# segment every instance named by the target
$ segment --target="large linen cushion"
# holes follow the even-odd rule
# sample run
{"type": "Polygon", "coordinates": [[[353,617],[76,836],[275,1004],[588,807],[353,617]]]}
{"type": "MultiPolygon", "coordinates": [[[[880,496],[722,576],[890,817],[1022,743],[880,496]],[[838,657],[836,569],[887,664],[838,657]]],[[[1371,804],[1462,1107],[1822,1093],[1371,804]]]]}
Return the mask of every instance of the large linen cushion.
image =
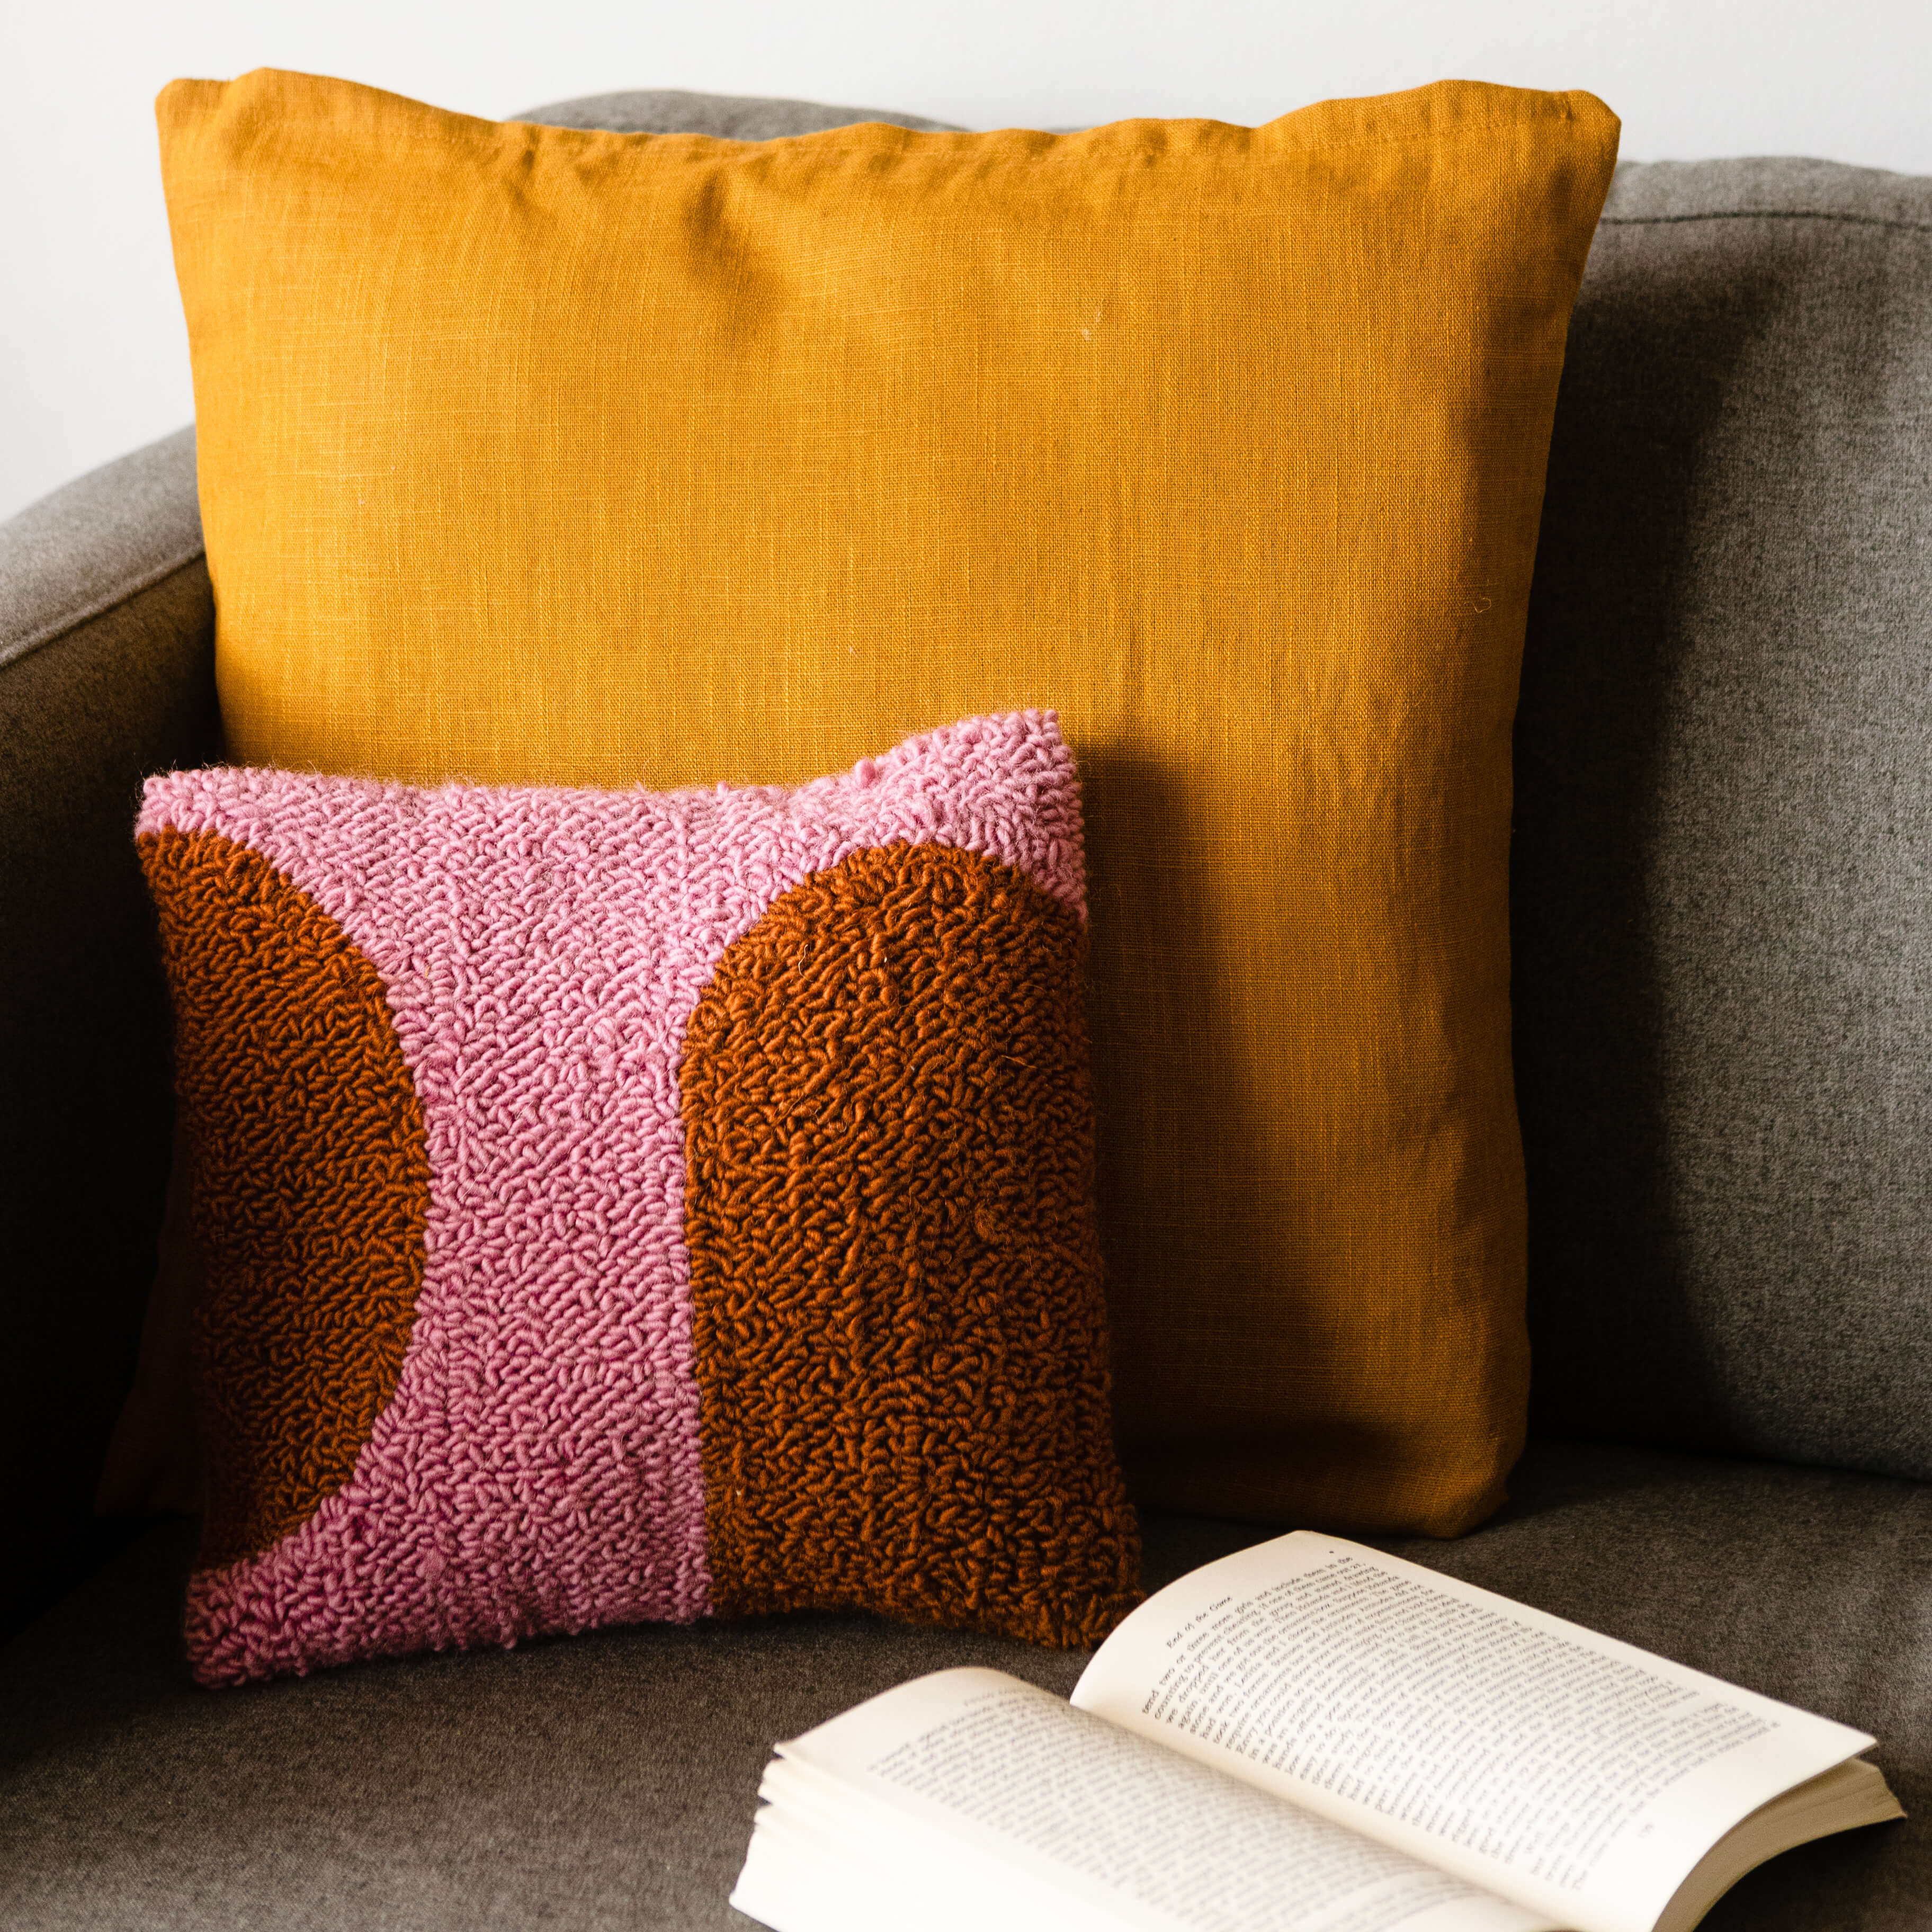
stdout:
{"type": "Polygon", "coordinates": [[[186,1619],[191,1662],[203,1682],[226,1682],[369,1654],[494,1642],[618,1622],[851,1605],[1060,1643],[1094,1640],[1134,1598],[1138,1546],[1112,1447],[1082,980],[1084,907],[1077,780],[1052,720],[1035,715],[968,722],[806,787],[659,794],[395,784],[242,768],[151,780],[140,833],[171,988],[199,1292],[194,1330],[209,1496],[186,1619]]]}
{"type": "Polygon", "coordinates": [[[1114,1308],[1123,1438],[1142,1495],[1172,1504],[1305,1522],[1457,1532],[1494,1507],[1524,1426],[1523,1198],[1509,1065],[1506,902],[1510,726],[1551,410],[1570,305],[1612,159],[1616,124],[1594,99],[1461,84],[1305,110],[1261,129],[1139,121],[1063,137],[848,128],[764,144],[484,123],[343,83],[266,72],[232,83],[176,82],[160,101],[165,176],[195,364],[202,489],[225,722],[240,758],[426,783],[791,782],[952,717],[1041,705],[1059,710],[1088,781],[1102,1228],[1114,1308]]]}
{"type": "Polygon", "coordinates": [[[1583,283],[1558,410],[1517,735],[1516,1054],[1530,1184],[1535,1406],[1541,1429],[1932,1478],[1932,920],[1927,916],[1932,826],[1932,180],[1820,161],[1766,159],[1636,165],[1619,170],[1583,283]]]}

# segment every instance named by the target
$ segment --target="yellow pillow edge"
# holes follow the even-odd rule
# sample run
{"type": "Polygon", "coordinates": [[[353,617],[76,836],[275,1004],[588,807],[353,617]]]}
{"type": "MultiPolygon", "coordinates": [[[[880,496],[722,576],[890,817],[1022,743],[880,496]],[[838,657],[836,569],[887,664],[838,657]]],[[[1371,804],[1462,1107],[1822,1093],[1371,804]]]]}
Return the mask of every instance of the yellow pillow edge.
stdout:
{"type": "Polygon", "coordinates": [[[1004,150],[1003,158],[1063,158],[1078,162],[1114,148],[1148,160],[1172,149],[1194,163],[1218,147],[1243,160],[1256,150],[1285,158],[1436,145],[1447,138],[1491,136],[1506,130],[1568,124],[1594,133],[1613,158],[1621,123],[1601,99],[1586,90],[1550,92],[1480,81],[1448,79],[1383,94],[1340,98],[1309,104],[1253,128],[1205,117],[1132,117],[1064,134],[1013,127],[982,131],[918,130],[873,121],[761,141],[684,133],[619,132],[472,116],[355,81],[264,67],[226,81],[183,77],[169,82],[155,98],[157,119],[164,145],[198,124],[240,129],[267,124],[360,122],[391,142],[404,134],[446,150],[459,136],[482,154],[547,143],[590,149],[670,146],[688,157],[722,159],[806,150],[830,157],[882,157],[888,154],[964,154],[1004,150]],[[1412,124],[1390,132],[1391,115],[1412,124]]]}

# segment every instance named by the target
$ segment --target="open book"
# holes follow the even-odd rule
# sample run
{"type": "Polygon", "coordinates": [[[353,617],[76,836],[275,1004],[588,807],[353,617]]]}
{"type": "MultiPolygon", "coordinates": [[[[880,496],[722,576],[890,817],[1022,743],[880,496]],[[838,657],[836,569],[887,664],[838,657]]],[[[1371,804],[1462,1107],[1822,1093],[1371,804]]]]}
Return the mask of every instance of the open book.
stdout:
{"type": "Polygon", "coordinates": [[[1300,1532],[1212,1563],[1159,1592],[1129,1617],[1096,1654],[1068,1702],[995,1670],[950,1670],[900,1686],[777,1749],[733,1904],[780,1932],[1018,1932],[1190,1928],[1234,1932],[1686,1932],[1745,1871],[1808,1839],[1903,1815],[1878,1769],[1858,1756],[1873,1738],[1364,1546],[1300,1532]]]}

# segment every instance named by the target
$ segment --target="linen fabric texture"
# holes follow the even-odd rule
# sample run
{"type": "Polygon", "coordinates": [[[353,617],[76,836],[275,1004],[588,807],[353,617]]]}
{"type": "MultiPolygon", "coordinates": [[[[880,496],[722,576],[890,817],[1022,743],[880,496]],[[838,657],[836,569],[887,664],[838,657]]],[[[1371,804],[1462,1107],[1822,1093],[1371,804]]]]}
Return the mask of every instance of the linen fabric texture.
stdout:
{"type": "Polygon", "coordinates": [[[186,1616],[190,1664],[203,1682],[228,1683],[373,1654],[493,1643],[622,1621],[849,1606],[1060,1644],[1095,1642],[1135,1600],[1138,1544],[1112,1445],[1083,986],[1085,904],[1078,778],[1052,718],[1035,713],[969,721],[806,786],[654,794],[400,785],[265,770],[213,769],[151,780],[139,831],[172,994],[198,1295],[193,1328],[209,1498],[186,1616]]]}
{"type": "Polygon", "coordinates": [[[1108,1266],[1123,1454],[1144,1499],[1269,1520],[1456,1533],[1493,1508],[1522,1438],[1527,1395],[1522,1184],[1509,1064],[1507,916],[1510,725],[1550,419],[1570,310],[1615,154],[1616,122],[1594,99],[1460,83],[1306,109],[1262,128],[1142,120],[1064,136],[844,128],[761,144],[478,122],[342,82],[264,72],[230,83],[177,82],[159,102],[165,180],[196,371],[201,478],[224,722],[238,759],[426,784],[790,783],[953,717],[1056,709],[1086,778],[1102,1238],[1108,1266]]]}

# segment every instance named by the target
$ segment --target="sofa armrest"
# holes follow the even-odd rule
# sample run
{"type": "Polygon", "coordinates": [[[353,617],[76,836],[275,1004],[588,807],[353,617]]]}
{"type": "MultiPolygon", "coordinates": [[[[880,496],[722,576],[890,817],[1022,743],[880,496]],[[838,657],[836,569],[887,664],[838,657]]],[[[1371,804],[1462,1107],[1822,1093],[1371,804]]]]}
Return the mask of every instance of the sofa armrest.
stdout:
{"type": "Polygon", "coordinates": [[[150,914],[130,837],[143,777],[219,755],[213,674],[213,603],[200,541],[191,429],[98,470],[0,525],[0,1256],[8,1346],[0,1351],[0,1463],[10,1475],[0,1511],[0,1628],[10,1628],[68,1584],[99,1550],[92,1505],[103,1455],[134,1368],[166,1178],[171,1112],[166,1011],[150,914]]]}

